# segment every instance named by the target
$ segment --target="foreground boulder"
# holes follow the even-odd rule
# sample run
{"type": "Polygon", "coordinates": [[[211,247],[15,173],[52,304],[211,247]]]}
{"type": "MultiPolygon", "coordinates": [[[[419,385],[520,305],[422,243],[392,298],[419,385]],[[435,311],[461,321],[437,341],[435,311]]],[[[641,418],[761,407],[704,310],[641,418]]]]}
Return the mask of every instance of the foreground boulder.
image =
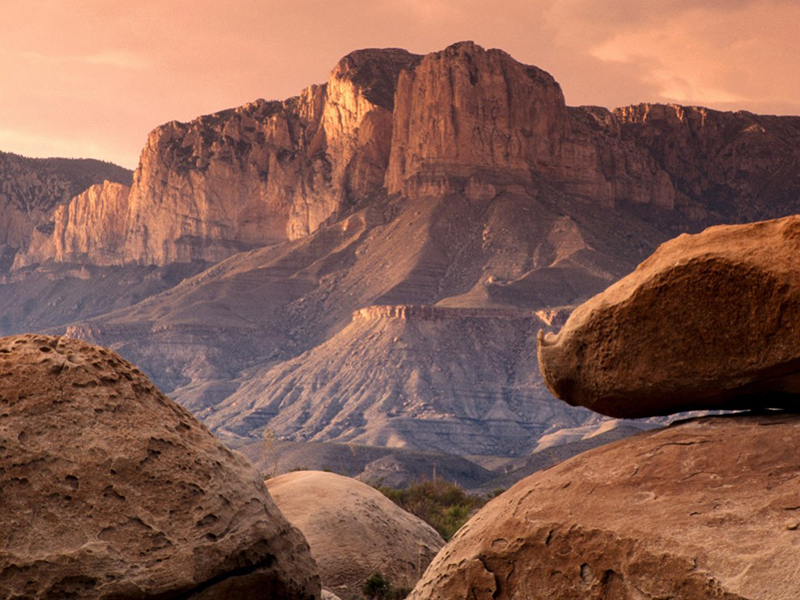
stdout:
{"type": "Polygon", "coordinates": [[[194,599],[319,598],[320,581],[304,538],[279,513],[254,468],[244,458],[227,450],[186,411],[163,396],[140,371],[108,350],[63,337],[25,335],[0,339],[0,598],[125,598],[194,599]]]}
{"type": "Polygon", "coordinates": [[[316,471],[301,471],[285,474],[267,481],[267,486],[277,505],[290,521],[302,531],[319,566],[323,586],[344,600],[363,599],[362,588],[372,573],[379,572],[397,590],[412,588],[429,563],[445,543],[436,531],[420,519],[403,510],[375,489],[354,479],[331,473],[316,471]]]}
{"type": "Polygon", "coordinates": [[[634,418],[703,409],[800,406],[800,268],[800,215],[776,220],[745,225],[713,227],[697,235],[682,235],[664,244],[634,272],[576,309],[558,334],[540,334],[538,355],[541,371],[549,387],[561,399],[611,416],[634,418]]]}
{"type": "Polygon", "coordinates": [[[548,470],[530,476],[485,506],[437,556],[409,598],[418,599],[562,599],[583,598],[606,599],[748,599],[775,600],[800,597],[800,572],[796,567],[796,549],[800,541],[800,465],[796,457],[800,440],[800,415],[777,415],[708,417],[649,432],[584,453],[548,470]]]}

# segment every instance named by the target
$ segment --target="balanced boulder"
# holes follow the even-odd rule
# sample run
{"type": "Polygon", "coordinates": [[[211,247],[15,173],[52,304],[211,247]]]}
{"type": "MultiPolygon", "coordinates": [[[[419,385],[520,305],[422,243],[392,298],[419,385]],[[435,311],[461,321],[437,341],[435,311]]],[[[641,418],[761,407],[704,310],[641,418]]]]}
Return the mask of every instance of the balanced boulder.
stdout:
{"type": "Polygon", "coordinates": [[[711,227],[698,235],[682,235],[662,245],[632,273],[576,309],[558,334],[539,334],[539,366],[548,385],[558,398],[615,417],[645,417],[698,409],[800,407],[800,215],[745,225],[711,227]]]}
{"type": "Polygon", "coordinates": [[[796,458],[800,440],[800,415],[776,415],[707,417],[644,433],[585,453],[526,478],[488,504],[464,526],[434,560],[409,598],[416,600],[471,598],[476,600],[526,598],[545,600],[580,598],[618,600],[636,600],[661,598],[739,600],[745,599],[778,600],[800,597],[800,572],[797,568],[797,548],[800,543],[800,464],[796,458]]]}
{"type": "Polygon", "coordinates": [[[363,599],[362,589],[368,578],[377,571],[397,591],[411,589],[444,543],[436,531],[420,519],[403,510],[375,489],[354,479],[331,473],[316,471],[298,471],[279,476],[265,482],[275,502],[289,521],[303,532],[319,565],[323,586],[344,600],[363,599]]]}
{"type": "Polygon", "coordinates": [[[0,598],[37,598],[196,599],[317,598],[320,594],[319,576],[305,540],[278,512],[256,470],[243,457],[228,450],[187,412],[161,394],[139,370],[111,351],[64,337],[25,335],[0,339],[0,598]]]}

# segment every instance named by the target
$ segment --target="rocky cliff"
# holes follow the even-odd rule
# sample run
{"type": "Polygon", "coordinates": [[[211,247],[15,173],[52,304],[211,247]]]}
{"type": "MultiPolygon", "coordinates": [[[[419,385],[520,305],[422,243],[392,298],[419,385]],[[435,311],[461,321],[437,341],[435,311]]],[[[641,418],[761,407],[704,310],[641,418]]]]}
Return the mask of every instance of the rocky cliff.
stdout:
{"type": "MultiPolygon", "coordinates": [[[[327,84],[308,87],[298,96],[282,102],[258,100],[243,106],[203,117],[188,123],[170,122],[154,130],[147,138],[129,195],[115,195],[109,212],[122,216],[123,227],[111,229],[94,220],[70,221],[66,228],[53,232],[53,245],[40,244],[24,259],[26,265],[50,258],[65,262],[80,254],[91,262],[163,264],[196,260],[217,261],[238,251],[307,236],[349,204],[381,188],[388,159],[395,83],[401,70],[416,63],[417,57],[402,50],[364,50],[347,55],[334,69],[327,84]],[[93,242],[97,227],[105,227],[102,248],[93,242]]],[[[68,213],[81,213],[87,200],[76,198],[68,213]]]]}
{"type": "Polygon", "coordinates": [[[462,194],[472,199],[497,197],[502,191],[547,184],[588,203],[609,207],[649,205],[665,210],[674,232],[719,221],[744,220],[774,216],[800,208],[800,153],[795,142],[800,131],[800,120],[668,105],[639,105],[611,110],[595,107],[567,108],[559,84],[545,71],[520,63],[501,50],[486,50],[468,41],[422,57],[397,49],[356,51],[339,61],[326,84],[309,87],[298,96],[282,102],[261,100],[186,123],[169,122],[150,133],[129,196],[115,199],[114,213],[124,214],[124,227],[112,235],[106,227],[102,250],[91,244],[97,221],[72,222],[51,236],[61,238],[61,252],[55,243],[38,245],[22,262],[29,265],[49,258],[65,262],[81,255],[91,262],[163,264],[196,260],[217,261],[241,250],[303,237],[382,189],[410,198],[462,194]]]}
{"type": "Polygon", "coordinates": [[[38,258],[50,257],[57,262],[81,263],[91,256],[91,263],[102,265],[114,262],[116,245],[126,229],[127,202],[131,187],[122,184],[106,181],[101,184],[96,184],[75,197],[68,203],[60,205],[54,209],[50,226],[45,229],[40,228],[33,232],[27,252],[18,256],[13,266],[22,268],[38,258]]]}
{"type": "MultiPolygon", "coordinates": [[[[33,234],[48,238],[53,232],[53,224],[49,218],[53,209],[68,202],[73,197],[83,192],[92,185],[102,185],[106,180],[122,184],[131,184],[131,172],[110,163],[87,159],[32,159],[0,151],[0,245],[10,246],[11,252],[8,259],[13,258],[13,250],[27,248],[33,234]]],[[[6,270],[10,265],[4,264],[6,270]]]]}

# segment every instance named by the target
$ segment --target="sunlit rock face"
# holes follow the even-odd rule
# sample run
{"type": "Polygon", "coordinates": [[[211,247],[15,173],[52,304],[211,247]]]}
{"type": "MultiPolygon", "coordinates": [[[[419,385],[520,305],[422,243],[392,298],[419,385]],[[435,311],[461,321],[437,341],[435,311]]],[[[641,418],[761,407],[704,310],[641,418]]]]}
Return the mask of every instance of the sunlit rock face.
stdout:
{"type": "Polygon", "coordinates": [[[536,68],[523,65],[500,50],[486,51],[472,43],[461,43],[425,57],[416,69],[402,74],[397,88],[391,158],[386,180],[388,191],[413,195],[451,191],[457,180],[482,172],[529,180],[531,170],[545,169],[552,163],[557,145],[569,130],[568,115],[560,87],[550,75],[536,68]]]}
{"type": "Polygon", "coordinates": [[[129,224],[121,260],[163,264],[175,261],[218,260],[239,250],[307,236],[347,204],[381,187],[389,149],[393,84],[400,70],[416,57],[400,50],[365,50],[348,55],[334,68],[327,85],[309,87],[298,97],[280,103],[259,101],[236,109],[201,118],[188,124],[170,123],[152,132],[137,170],[128,213],[129,224]]]}
{"type": "Polygon", "coordinates": [[[80,257],[97,264],[122,263],[164,264],[199,260],[216,261],[242,250],[307,236],[347,205],[381,188],[389,155],[395,82],[401,70],[419,59],[404,50],[362,50],[347,56],[333,69],[328,84],[310,86],[297,97],[279,103],[259,100],[237,108],[205,116],[187,123],[169,122],[149,134],[129,195],[111,188],[76,197],[65,210],[54,215],[55,231],[43,233],[18,265],[26,265],[47,260],[68,261],[80,257]]]}
{"type": "MultiPolygon", "coordinates": [[[[0,151],[0,246],[6,246],[14,250],[25,250],[33,237],[50,238],[53,233],[53,224],[49,219],[53,211],[94,185],[103,185],[104,180],[124,184],[131,184],[131,171],[112,164],[90,159],[34,159],[0,151]]],[[[13,258],[13,250],[8,258],[10,262],[13,258]]],[[[8,268],[9,264],[5,264],[2,268],[8,268]]]]}
{"type": "Polygon", "coordinates": [[[52,224],[53,231],[48,235],[40,231],[34,231],[27,253],[19,255],[15,263],[17,267],[44,261],[50,258],[60,262],[77,262],[90,256],[93,264],[113,264],[118,256],[120,243],[124,236],[130,187],[117,183],[106,181],[102,184],[97,184],[73,198],[69,203],[57,207],[53,213],[52,224]]]}
{"type": "Polygon", "coordinates": [[[102,200],[81,198],[40,231],[28,255],[18,258],[17,265],[80,259],[98,264],[133,263],[165,265],[176,262],[217,261],[242,250],[304,237],[382,190],[413,199],[460,194],[476,202],[490,201],[505,192],[544,187],[600,207],[648,206],[664,211],[683,224],[746,220],[786,214],[788,206],[800,210],[800,180],[795,175],[800,155],[795,141],[800,133],[800,120],[668,105],[641,105],[609,110],[597,107],[567,107],[559,84],[545,71],[520,63],[501,50],[486,50],[469,41],[423,57],[397,49],[358,50],[337,63],[325,85],[313,85],[284,102],[260,100],[185,123],[171,122],[156,128],[148,138],[129,195],[107,189],[102,200]]]}

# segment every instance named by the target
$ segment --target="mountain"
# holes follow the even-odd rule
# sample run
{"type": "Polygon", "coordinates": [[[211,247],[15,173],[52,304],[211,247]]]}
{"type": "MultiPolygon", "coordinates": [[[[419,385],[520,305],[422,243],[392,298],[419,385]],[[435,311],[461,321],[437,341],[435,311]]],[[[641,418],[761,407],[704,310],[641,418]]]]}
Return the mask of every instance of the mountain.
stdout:
{"type": "Polygon", "coordinates": [[[749,221],[798,212],[800,197],[800,119],[668,105],[640,105],[614,109],[566,106],[559,84],[543,70],[519,63],[506,53],[463,42],[423,57],[395,49],[357,51],[340,60],[325,85],[311,86],[286,102],[257,101],[186,123],[168,123],[151,132],[129,191],[110,183],[77,196],[59,208],[20,255],[0,296],[30,301],[28,314],[17,304],[0,310],[0,324],[47,327],[112,347],[144,368],[162,388],[224,435],[242,442],[259,438],[265,431],[296,440],[332,440],[484,454],[526,452],[561,427],[597,426],[596,416],[553,402],[543,388],[533,356],[532,335],[548,322],[558,327],[571,308],[629,272],[667,238],[716,223],[749,221]],[[110,300],[98,302],[92,289],[97,281],[118,282],[110,300]],[[39,314],[37,285],[50,294],[50,310],[39,314]]]}

